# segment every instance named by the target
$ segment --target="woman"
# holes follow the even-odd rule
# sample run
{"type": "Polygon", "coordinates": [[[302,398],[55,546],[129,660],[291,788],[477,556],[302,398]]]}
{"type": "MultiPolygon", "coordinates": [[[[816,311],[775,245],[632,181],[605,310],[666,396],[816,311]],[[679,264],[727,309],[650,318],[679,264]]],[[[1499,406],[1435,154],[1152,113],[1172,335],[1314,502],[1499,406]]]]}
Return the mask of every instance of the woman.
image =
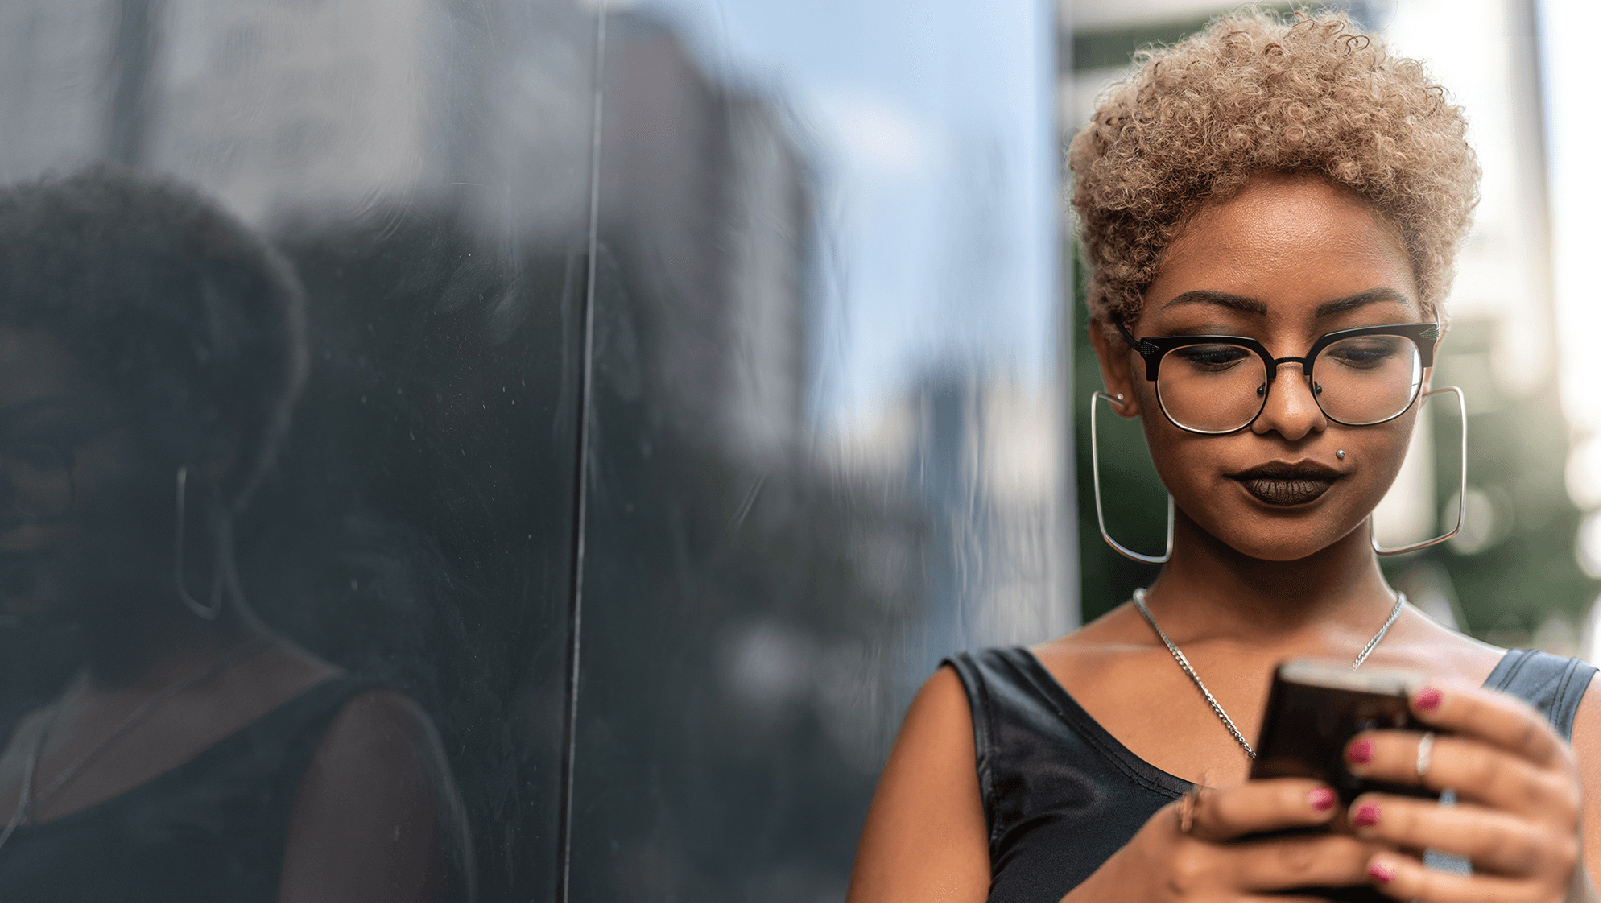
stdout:
{"type": "Polygon", "coordinates": [[[1371,540],[1369,517],[1399,470],[1427,385],[1452,264],[1476,198],[1478,172],[1461,116],[1415,62],[1391,57],[1342,17],[1321,14],[1286,26],[1259,14],[1226,18],[1175,48],[1145,54],[1135,75],[1109,92],[1071,150],[1075,201],[1090,267],[1091,332],[1112,408],[1139,421],[1175,508],[1171,551],[1149,590],[1078,632],[1034,648],[958,656],[929,680],[912,704],[879,784],[859,848],[853,902],[1319,899],[1308,888],[1362,888],[1398,900],[1592,900],[1585,864],[1601,868],[1601,703],[1585,690],[1595,670],[1576,662],[1495,649],[1435,625],[1384,583],[1371,540]],[[1247,780],[1271,672],[1280,660],[1312,656],[1425,675],[1410,705],[1431,731],[1366,731],[1343,750],[1354,774],[1456,793],[1456,806],[1369,792],[1344,809],[1329,788],[1309,780],[1247,780]],[[1468,869],[1425,866],[1422,850],[1469,860],[1468,869]],[[1336,823],[1338,830],[1282,832],[1336,823]]]}
{"type": "Polygon", "coordinates": [[[20,720],[0,761],[0,900],[373,901],[462,899],[471,891],[460,809],[432,725],[409,699],[335,668],[268,630],[252,615],[235,577],[231,527],[271,461],[304,375],[303,301],[295,278],[275,252],[216,205],[172,182],[103,168],[0,189],[0,608],[14,629],[74,631],[85,665],[60,695],[20,720]]]}

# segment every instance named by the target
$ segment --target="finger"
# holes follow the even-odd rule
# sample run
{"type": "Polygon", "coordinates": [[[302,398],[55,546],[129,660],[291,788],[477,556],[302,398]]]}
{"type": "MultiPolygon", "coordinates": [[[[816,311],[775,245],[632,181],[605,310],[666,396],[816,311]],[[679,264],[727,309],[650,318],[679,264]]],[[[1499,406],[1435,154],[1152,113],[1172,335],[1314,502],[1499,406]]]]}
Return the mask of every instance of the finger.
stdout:
{"type": "MultiPolygon", "coordinates": [[[[1250,834],[1287,828],[1325,824],[1333,817],[1337,806],[1337,798],[1330,788],[1318,782],[1299,779],[1254,780],[1226,789],[1202,788],[1192,793],[1192,814],[1188,834],[1197,839],[1211,842],[1228,841],[1250,834]]],[[[1182,827],[1185,802],[1175,804],[1175,827],[1182,827]]]]}
{"type": "Polygon", "coordinates": [[[1473,805],[1442,806],[1434,802],[1379,794],[1364,794],[1349,809],[1349,823],[1358,838],[1400,848],[1429,849],[1470,859],[1476,871],[1489,872],[1508,877],[1525,877],[1570,873],[1578,861],[1578,845],[1572,834],[1561,834],[1510,814],[1473,805]]]}
{"type": "Polygon", "coordinates": [[[1430,686],[1414,692],[1411,698],[1411,707],[1418,718],[1430,726],[1464,737],[1474,738],[1539,766],[1572,768],[1569,749],[1544,717],[1520,700],[1506,694],[1474,687],[1454,686],[1447,688],[1430,686]]]}
{"type": "Polygon", "coordinates": [[[1372,858],[1368,867],[1368,877],[1371,885],[1393,899],[1426,903],[1522,903],[1531,898],[1528,882],[1489,875],[1463,875],[1427,868],[1418,860],[1392,853],[1381,853],[1372,858]]]}
{"type": "Polygon", "coordinates": [[[1576,826],[1581,804],[1580,791],[1573,777],[1562,771],[1543,768],[1492,745],[1467,737],[1435,735],[1428,755],[1419,755],[1424,734],[1410,731],[1376,731],[1358,735],[1346,746],[1346,766],[1355,777],[1400,785],[1425,787],[1436,792],[1453,789],[1462,800],[1527,816],[1566,829],[1576,826]]]}
{"type": "Polygon", "coordinates": [[[1279,891],[1316,887],[1343,887],[1366,883],[1366,871],[1371,858],[1382,849],[1379,844],[1343,834],[1320,834],[1307,836],[1263,839],[1230,846],[1234,887],[1248,891],[1279,891]]]}

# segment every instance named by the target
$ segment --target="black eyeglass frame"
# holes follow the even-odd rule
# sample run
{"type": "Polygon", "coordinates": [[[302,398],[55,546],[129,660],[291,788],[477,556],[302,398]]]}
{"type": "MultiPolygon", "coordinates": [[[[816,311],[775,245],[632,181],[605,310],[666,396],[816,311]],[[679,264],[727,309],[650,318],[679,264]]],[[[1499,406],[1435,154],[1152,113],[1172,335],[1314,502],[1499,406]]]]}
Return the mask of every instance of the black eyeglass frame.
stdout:
{"type": "MultiPolygon", "coordinates": [[[[1240,336],[1205,335],[1135,338],[1120,321],[1113,321],[1126,343],[1144,360],[1147,380],[1156,385],[1158,404],[1166,418],[1179,430],[1202,435],[1227,435],[1250,428],[1265,408],[1279,364],[1298,363],[1305,377],[1311,379],[1311,364],[1323,349],[1340,340],[1375,335],[1401,336],[1412,341],[1418,352],[1420,364],[1425,369],[1433,366],[1435,348],[1441,333],[1441,326],[1435,322],[1389,324],[1351,328],[1327,333],[1316,340],[1304,356],[1274,358],[1262,343],[1253,338],[1240,336]],[[1201,344],[1227,344],[1245,348],[1258,355],[1266,365],[1265,387],[1260,408],[1247,423],[1234,429],[1218,431],[1200,430],[1177,423],[1161,403],[1158,378],[1161,359],[1171,350],[1201,344]]],[[[1340,420],[1325,411],[1314,390],[1313,399],[1328,420],[1347,426],[1372,426],[1390,422],[1404,415],[1418,400],[1421,385],[1414,390],[1406,406],[1393,415],[1383,420],[1355,424],[1340,420]]]]}

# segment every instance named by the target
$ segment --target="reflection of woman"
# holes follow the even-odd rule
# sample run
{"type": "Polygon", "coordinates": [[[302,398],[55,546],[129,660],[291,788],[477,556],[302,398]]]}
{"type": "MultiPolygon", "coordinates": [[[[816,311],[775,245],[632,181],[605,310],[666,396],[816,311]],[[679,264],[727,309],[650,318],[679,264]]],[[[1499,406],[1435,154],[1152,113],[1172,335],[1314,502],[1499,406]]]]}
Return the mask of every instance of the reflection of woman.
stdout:
{"type": "Polygon", "coordinates": [[[1226,19],[1178,47],[1149,55],[1136,75],[1104,96],[1093,122],[1073,143],[1074,197],[1091,266],[1091,331],[1113,409],[1141,422],[1153,459],[1177,509],[1170,553],[1150,590],[1079,631],[1039,647],[960,656],[930,679],[913,704],[882,777],[860,847],[852,900],[1266,900],[1289,888],[1354,886],[1403,901],[1590,899],[1583,862],[1601,868],[1601,702],[1585,692],[1594,670],[1573,661],[1493,649],[1433,624],[1384,583],[1367,521],[1400,467],[1430,376],[1441,303],[1476,194],[1477,171],[1460,116],[1414,62],[1391,57],[1342,18],[1322,16],[1288,26],[1250,16],[1226,19]],[[1306,655],[1359,663],[1427,675],[1411,705],[1438,732],[1368,731],[1343,750],[1353,772],[1457,794],[1456,806],[1372,792],[1344,811],[1329,788],[1303,780],[1246,780],[1273,664],[1306,655]],[[1248,836],[1342,820],[1336,831],[1248,836]]]}
{"type": "Polygon", "coordinates": [[[178,185],[105,169],[0,190],[0,605],[10,620],[76,627],[87,664],[61,695],[20,721],[0,762],[0,901],[437,900],[464,896],[469,872],[457,803],[431,723],[407,698],[340,671],[263,628],[243,602],[233,570],[231,518],[247,502],[283,431],[305,367],[299,287],[276,254],[217,207],[178,185]]]}

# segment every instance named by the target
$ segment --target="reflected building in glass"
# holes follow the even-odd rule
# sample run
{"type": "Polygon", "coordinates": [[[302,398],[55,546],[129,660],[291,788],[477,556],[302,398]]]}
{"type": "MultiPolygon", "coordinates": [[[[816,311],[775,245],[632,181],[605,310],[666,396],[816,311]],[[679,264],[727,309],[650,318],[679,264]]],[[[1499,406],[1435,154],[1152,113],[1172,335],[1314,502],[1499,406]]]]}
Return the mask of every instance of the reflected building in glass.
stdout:
{"type": "MultiPolygon", "coordinates": [[[[434,728],[472,837],[478,900],[817,899],[840,896],[872,783],[909,694],[946,653],[987,643],[1038,640],[1075,622],[1063,335],[1057,275],[1054,11],[1043,3],[1001,13],[908,3],[803,11],[760,4],[409,1],[329,4],[79,0],[0,12],[0,176],[14,181],[110,158],[197,186],[276,242],[305,285],[309,379],[273,466],[234,529],[241,592],[275,636],[413,702],[434,728]],[[975,75],[975,55],[999,61],[975,75]]],[[[58,695],[82,658],[71,633],[0,636],[5,730],[58,695]]]]}

